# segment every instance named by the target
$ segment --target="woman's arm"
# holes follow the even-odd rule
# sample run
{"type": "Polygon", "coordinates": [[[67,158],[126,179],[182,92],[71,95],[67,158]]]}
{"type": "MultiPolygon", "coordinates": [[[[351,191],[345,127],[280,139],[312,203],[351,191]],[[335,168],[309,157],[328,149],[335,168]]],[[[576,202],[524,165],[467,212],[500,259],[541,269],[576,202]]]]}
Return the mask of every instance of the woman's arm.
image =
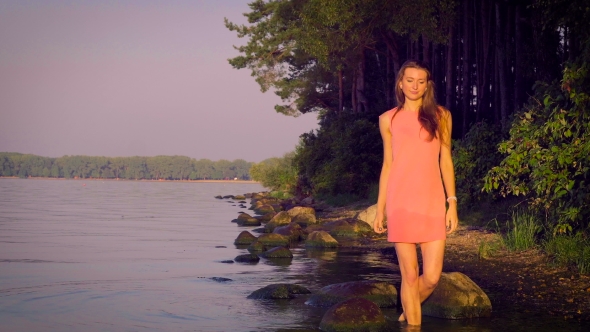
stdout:
{"type": "Polygon", "coordinates": [[[447,234],[454,232],[458,226],[458,217],[454,168],[452,159],[451,150],[452,117],[450,111],[444,109],[441,125],[441,136],[440,168],[446,194],[447,198],[449,206],[447,210],[445,220],[447,228],[447,234]]]}
{"type": "Polygon", "coordinates": [[[380,233],[386,232],[385,231],[383,224],[385,214],[386,196],[389,175],[393,157],[392,156],[391,136],[390,125],[391,117],[384,114],[379,117],[379,126],[381,135],[383,142],[383,163],[380,176],[378,197],[377,204],[377,211],[375,219],[373,223],[373,228],[375,232],[380,233]]]}

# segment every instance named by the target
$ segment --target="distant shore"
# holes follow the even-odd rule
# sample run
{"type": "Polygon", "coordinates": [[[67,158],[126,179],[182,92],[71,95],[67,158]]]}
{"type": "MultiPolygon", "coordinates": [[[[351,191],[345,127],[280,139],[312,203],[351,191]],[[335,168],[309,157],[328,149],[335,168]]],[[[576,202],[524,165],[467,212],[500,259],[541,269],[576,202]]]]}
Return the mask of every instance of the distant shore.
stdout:
{"type": "MultiPolygon", "coordinates": [[[[65,178],[43,177],[27,177],[26,180],[65,180],[88,181],[128,181],[151,182],[172,182],[205,183],[238,183],[245,184],[243,183],[254,184],[259,183],[258,181],[248,180],[167,180],[161,179],[157,180],[149,179],[134,179],[112,178],[107,179],[103,178],[65,178]]],[[[15,176],[12,177],[0,176],[0,179],[22,179],[15,176]]]]}

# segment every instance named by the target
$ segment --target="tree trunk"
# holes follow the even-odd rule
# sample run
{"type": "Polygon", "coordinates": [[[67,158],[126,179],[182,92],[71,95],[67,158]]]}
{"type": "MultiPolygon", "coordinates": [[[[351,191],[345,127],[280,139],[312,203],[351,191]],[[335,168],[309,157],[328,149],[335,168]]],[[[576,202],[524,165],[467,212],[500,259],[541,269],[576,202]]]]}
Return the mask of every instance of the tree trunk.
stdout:
{"type": "Polygon", "coordinates": [[[446,61],[445,90],[445,104],[446,108],[450,110],[454,108],[453,97],[454,80],[453,77],[454,70],[453,63],[453,55],[454,33],[454,25],[451,25],[449,32],[447,47],[446,61]]]}
{"type": "Polygon", "coordinates": [[[365,77],[366,66],[365,61],[366,63],[365,51],[363,50],[361,54],[361,58],[358,65],[357,76],[356,90],[357,96],[356,98],[357,104],[356,112],[360,113],[361,112],[368,112],[368,101],[365,94],[365,88],[366,84],[365,77]]]}
{"type": "Polygon", "coordinates": [[[462,85],[461,89],[462,113],[462,119],[461,138],[465,135],[468,129],[470,113],[470,102],[471,98],[470,83],[470,26],[470,19],[471,15],[470,8],[470,1],[463,1],[463,31],[462,35],[463,39],[463,44],[462,51],[463,49],[462,62],[462,85]]]}
{"type": "Polygon", "coordinates": [[[521,6],[518,4],[516,4],[515,12],[514,27],[515,48],[514,49],[514,76],[515,80],[514,89],[514,110],[519,109],[522,103],[523,79],[523,75],[521,67],[522,62],[521,57],[522,59],[521,52],[522,54],[521,46],[523,43],[522,37],[521,20],[521,6]]]}
{"type": "Polygon", "coordinates": [[[500,120],[503,128],[506,128],[508,124],[508,90],[506,77],[505,58],[505,53],[504,46],[505,48],[503,25],[501,14],[501,5],[497,1],[495,5],[496,17],[496,45],[497,67],[498,77],[499,79],[498,86],[500,94],[500,120]]]}
{"type": "Polygon", "coordinates": [[[429,68],[431,65],[431,60],[430,43],[426,37],[427,36],[422,35],[422,60],[429,68]]]}
{"type": "Polygon", "coordinates": [[[344,96],[343,87],[343,74],[342,69],[339,69],[338,71],[338,75],[339,93],[339,103],[338,112],[340,115],[343,111],[344,96]]]}

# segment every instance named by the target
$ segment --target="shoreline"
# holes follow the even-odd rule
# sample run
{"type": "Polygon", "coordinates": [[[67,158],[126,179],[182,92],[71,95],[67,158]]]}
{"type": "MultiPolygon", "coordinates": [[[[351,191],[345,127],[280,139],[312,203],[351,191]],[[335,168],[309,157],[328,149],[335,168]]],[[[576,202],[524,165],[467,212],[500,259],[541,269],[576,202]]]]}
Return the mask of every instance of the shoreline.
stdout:
{"type": "Polygon", "coordinates": [[[16,176],[8,177],[4,176],[0,176],[0,180],[3,179],[11,179],[34,180],[61,180],[90,181],[126,181],[149,182],[170,182],[193,183],[229,183],[252,184],[260,184],[260,182],[252,180],[167,180],[161,179],[157,180],[151,179],[134,179],[112,178],[65,178],[43,177],[34,177],[20,178],[16,176]]]}
{"type": "MultiPolygon", "coordinates": [[[[511,252],[504,248],[500,248],[487,258],[480,258],[480,246],[482,242],[501,241],[501,235],[485,228],[467,225],[460,225],[456,232],[447,236],[443,268],[443,272],[461,272],[470,278],[488,294],[492,303],[493,311],[503,315],[507,312],[515,310],[524,314],[541,315],[548,315],[566,322],[577,323],[590,321],[590,275],[584,275],[567,267],[555,265],[548,255],[539,249],[534,249],[518,252],[511,252]]],[[[397,259],[392,243],[387,242],[387,236],[372,234],[361,241],[358,249],[379,251],[389,260],[395,263],[397,259]]],[[[371,205],[358,202],[345,207],[337,208],[329,208],[317,215],[323,222],[352,217],[371,205]]]]}

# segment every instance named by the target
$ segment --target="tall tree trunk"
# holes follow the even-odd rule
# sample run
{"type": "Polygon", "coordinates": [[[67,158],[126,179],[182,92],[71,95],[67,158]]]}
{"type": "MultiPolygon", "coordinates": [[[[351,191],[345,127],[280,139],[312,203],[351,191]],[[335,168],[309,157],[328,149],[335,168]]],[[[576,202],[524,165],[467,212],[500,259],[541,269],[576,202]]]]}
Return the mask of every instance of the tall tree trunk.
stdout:
{"type": "Polygon", "coordinates": [[[357,76],[356,90],[357,98],[356,96],[357,105],[356,112],[368,112],[368,101],[365,94],[365,89],[366,83],[365,79],[366,63],[365,51],[363,50],[361,54],[361,58],[358,65],[357,76]]]}
{"type": "Polygon", "coordinates": [[[422,34],[422,60],[426,65],[430,67],[431,65],[431,60],[430,43],[424,34],[423,36],[422,34]]]}
{"type": "Polygon", "coordinates": [[[356,94],[357,86],[356,88],[357,80],[357,70],[355,69],[352,74],[352,81],[351,98],[352,112],[355,113],[357,112],[357,92],[356,94]]]}
{"type": "Polygon", "coordinates": [[[338,74],[339,94],[339,102],[338,113],[340,113],[340,115],[343,111],[344,95],[343,86],[343,74],[342,69],[340,69],[338,70],[338,74]]]}
{"type": "Polygon", "coordinates": [[[514,76],[515,80],[514,89],[514,111],[521,107],[522,102],[523,80],[523,75],[521,67],[522,65],[522,54],[521,46],[523,43],[522,37],[521,20],[521,6],[518,4],[516,4],[515,12],[514,29],[515,46],[514,51],[514,76]]]}
{"type": "Polygon", "coordinates": [[[454,83],[453,72],[454,74],[453,57],[454,33],[454,23],[450,28],[448,38],[446,59],[445,90],[445,104],[446,108],[450,110],[454,108],[453,97],[454,83]]]}
{"type": "Polygon", "coordinates": [[[498,86],[500,94],[500,120],[503,128],[506,128],[508,124],[508,90],[506,77],[505,58],[505,40],[503,28],[503,23],[501,13],[502,12],[500,3],[496,2],[495,6],[496,16],[496,45],[497,67],[498,77],[499,79],[498,86]]]}
{"type": "Polygon", "coordinates": [[[395,83],[397,72],[399,71],[400,67],[399,48],[395,37],[391,31],[387,31],[387,32],[383,34],[384,40],[390,55],[391,55],[391,60],[393,64],[393,72],[388,75],[388,79],[392,77],[393,83],[389,85],[389,90],[391,93],[391,103],[388,104],[388,107],[392,107],[396,103],[395,90],[395,83]]]}
{"type": "Polygon", "coordinates": [[[461,89],[462,113],[462,120],[461,137],[463,137],[467,131],[469,122],[471,93],[470,88],[470,46],[470,20],[471,14],[470,7],[470,1],[463,1],[463,31],[462,35],[463,39],[463,44],[462,51],[463,49],[462,62],[462,85],[461,89]]]}

